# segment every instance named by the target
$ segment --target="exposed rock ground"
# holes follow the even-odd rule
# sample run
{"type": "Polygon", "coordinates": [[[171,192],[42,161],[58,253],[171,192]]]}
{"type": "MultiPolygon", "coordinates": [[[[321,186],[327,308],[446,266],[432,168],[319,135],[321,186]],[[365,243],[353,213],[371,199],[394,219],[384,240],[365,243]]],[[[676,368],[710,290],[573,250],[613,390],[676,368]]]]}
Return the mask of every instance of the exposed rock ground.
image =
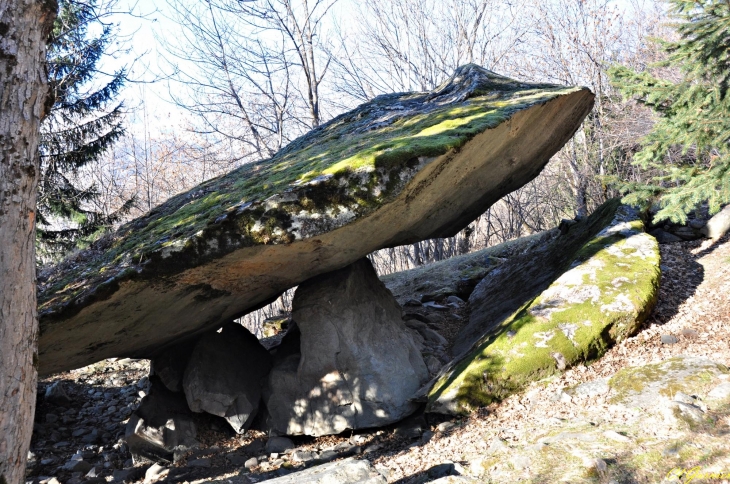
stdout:
{"type": "MultiPolygon", "coordinates": [[[[128,481],[159,480],[163,482],[257,482],[317,463],[354,455],[368,460],[392,483],[430,482],[449,473],[476,476],[482,482],[660,482],[671,470],[698,467],[697,472],[730,472],[730,407],[722,402],[723,388],[728,386],[727,370],[718,365],[711,373],[700,363],[699,380],[657,394],[654,408],[644,408],[615,399],[621,394],[620,379],[606,380],[627,367],[645,367],[628,373],[628,381],[640,381],[635,376],[649,372],[654,379],[664,377],[649,365],[684,356],[700,357],[725,366],[730,365],[730,242],[727,237],[715,243],[708,241],[680,242],[661,246],[663,274],[658,305],[638,334],[619,343],[595,363],[574,367],[557,376],[530,385],[527,389],[468,417],[450,420],[415,417],[390,427],[337,436],[274,441],[256,430],[236,436],[223,419],[196,414],[200,448],[176,455],[177,462],[166,467],[133,464],[123,441],[124,425],[146,390],[147,361],[108,361],[48,378],[40,382],[37,416],[27,481],[50,483],[53,478],[62,483],[128,481]],[[61,382],[66,395],[56,385],[46,400],[43,396],[54,382],[61,382]]],[[[456,325],[466,317],[466,309],[457,305],[438,307],[419,305],[403,308],[444,326],[443,335],[452,342],[456,325]]],[[[728,482],[717,479],[712,481],[695,479],[691,482],[728,482]]]]}

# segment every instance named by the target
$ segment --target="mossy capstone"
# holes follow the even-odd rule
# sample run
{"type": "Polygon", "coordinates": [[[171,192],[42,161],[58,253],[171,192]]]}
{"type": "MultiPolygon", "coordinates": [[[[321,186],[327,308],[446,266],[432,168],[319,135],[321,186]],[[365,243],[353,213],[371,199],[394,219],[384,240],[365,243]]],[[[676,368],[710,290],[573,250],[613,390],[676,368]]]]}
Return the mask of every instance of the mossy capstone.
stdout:
{"type": "Polygon", "coordinates": [[[533,179],[557,150],[572,136],[593,105],[593,95],[588,89],[518,82],[469,64],[432,92],[383,95],[312,130],[266,161],[251,163],[174,197],[46,274],[39,279],[40,349],[40,374],[46,374],[82,366],[112,356],[151,357],[170,345],[214,328],[261,306],[285,290],[313,276],[339,269],[378,249],[456,233],[498,199],[533,179]]]}

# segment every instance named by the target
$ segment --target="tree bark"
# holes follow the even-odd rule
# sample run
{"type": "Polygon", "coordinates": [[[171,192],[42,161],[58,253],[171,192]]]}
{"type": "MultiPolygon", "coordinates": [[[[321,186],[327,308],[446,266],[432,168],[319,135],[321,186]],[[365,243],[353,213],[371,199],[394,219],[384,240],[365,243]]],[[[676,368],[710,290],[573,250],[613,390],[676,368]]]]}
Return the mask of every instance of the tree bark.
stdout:
{"type": "Polygon", "coordinates": [[[18,484],[24,482],[26,461],[32,431],[37,380],[37,322],[35,260],[35,213],[39,164],[39,128],[41,120],[47,110],[47,76],[45,66],[46,42],[58,8],[55,0],[0,0],[0,484],[18,484]]]}

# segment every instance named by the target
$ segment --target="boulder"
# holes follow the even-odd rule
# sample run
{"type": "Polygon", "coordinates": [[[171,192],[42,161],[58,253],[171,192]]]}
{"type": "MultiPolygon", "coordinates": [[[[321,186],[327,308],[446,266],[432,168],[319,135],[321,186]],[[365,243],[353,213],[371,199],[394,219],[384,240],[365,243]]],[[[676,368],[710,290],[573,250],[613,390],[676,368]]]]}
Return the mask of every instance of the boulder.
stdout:
{"type": "Polygon", "coordinates": [[[386,484],[386,479],[374,469],[368,460],[356,460],[352,458],[348,458],[337,462],[327,463],[281,477],[264,481],[270,484],[380,484],[386,484]]]}
{"type": "Polygon", "coordinates": [[[155,357],[150,363],[150,374],[157,376],[162,383],[171,391],[176,392],[183,392],[183,379],[185,371],[191,355],[195,347],[196,341],[188,341],[171,347],[155,357]]]}
{"type": "Polygon", "coordinates": [[[700,231],[705,237],[717,240],[730,230],[730,205],[726,205],[721,211],[714,215],[700,231]]]}
{"type": "Polygon", "coordinates": [[[469,324],[459,333],[455,349],[463,352],[443,373],[428,394],[428,410],[439,413],[467,413],[478,407],[501,399],[535,381],[577,364],[600,357],[612,344],[633,334],[652,310],[657,299],[660,274],[660,257],[656,239],[645,233],[638,212],[613,200],[603,205],[590,217],[572,226],[566,235],[559,237],[542,249],[514,258],[494,271],[477,286],[470,298],[471,314],[469,324]]]}
{"type": "Polygon", "coordinates": [[[174,459],[174,452],[179,446],[192,447],[198,444],[196,440],[196,428],[184,395],[180,393],[170,392],[159,379],[154,376],[150,378],[151,386],[149,394],[143,398],[138,409],[131,416],[126,426],[124,438],[132,455],[137,462],[172,463],[174,459]]]}
{"type": "Polygon", "coordinates": [[[258,410],[261,397],[261,386],[271,367],[271,355],[259,342],[257,338],[241,325],[236,323],[227,323],[220,331],[207,334],[196,344],[184,373],[183,386],[189,408],[195,412],[205,412],[225,418],[237,433],[243,433],[250,425],[258,410]]]}
{"type": "Polygon", "coordinates": [[[431,92],[382,95],[330,121],[294,141],[270,159],[246,165],[174,197],[39,276],[39,372],[43,375],[83,366],[108,357],[119,356],[152,358],[177,341],[193,338],[253,310],[309,278],[345,267],[377,249],[455,234],[502,197],[530,181],[574,133],[592,107],[594,95],[587,89],[517,82],[474,65],[461,66],[449,80],[431,92]]]}
{"type": "Polygon", "coordinates": [[[400,420],[417,409],[409,399],[428,378],[428,372],[412,334],[401,318],[401,307],[379,279],[368,259],[364,258],[346,268],[316,277],[301,284],[294,295],[292,317],[300,331],[300,354],[291,354],[277,361],[269,376],[265,399],[269,415],[269,427],[282,434],[316,436],[341,433],[345,430],[382,426],[400,420]]]}
{"type": "Polygon", "coordinates": [[[72,401],[66,392],[62,382],[60,381],[56,381],[47,387],[44,396],[44,400],[49,403],[54,405],[63,406],[69,405],[72,401]]]}

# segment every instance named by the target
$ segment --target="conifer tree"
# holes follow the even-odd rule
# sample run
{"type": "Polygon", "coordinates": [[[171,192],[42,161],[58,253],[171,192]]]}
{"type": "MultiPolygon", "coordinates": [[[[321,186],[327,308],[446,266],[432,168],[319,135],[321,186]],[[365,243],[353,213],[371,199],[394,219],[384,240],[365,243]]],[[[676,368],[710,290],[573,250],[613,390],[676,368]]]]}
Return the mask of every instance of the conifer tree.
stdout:
{"type": "Polygon", "coordinates": [[[680,37],[675,41],[657,41],[666,54],[666,59],[654,67],[677,68],[681,73],[680,79],[676,81],[660,78],[647,71],[637,72],[621,66],[612,67],[610,74],[613,82],[625,96],[633,98],[653,109],[658,115],[658,121],[644,140],[642,148],[635,156],[634,163],[653,173],[651,181],[643,184],[625,184],[621,187],[626,195],[623,201],[637,205],[658,204],[659,209],[654,221],[668,220],[685,223],[686,215],[702,203],[708,202],[711,214],[717,212],[722,204],[730,203],[730,97],[727,92],[730,85],[730,2],[726,0],[670,0],[671,9],[678,21],[675,26],[680,37]]]}
{"type": "Polygon", "coordinates": [[[94,210],[91,203],[98,194],[97,187],[79,179],[78,174],[84,166],[100,157],[123,133],[122,119],[123,105],[115,100],[127,79],[124,68],[109,74],[99,73],[99,63],[114,41],[114,28],[100,17],[97,0],[60,0],[58,17],[55,21],[47,56],[52,105],[50,113],[41,126],[41,172],[39,182],[37,241],[40,255],[46,258],[60,255],[72,248],[82,239],[111,224],[132,205],[130,200],[120,212],[105,214],[94,210]]]}

